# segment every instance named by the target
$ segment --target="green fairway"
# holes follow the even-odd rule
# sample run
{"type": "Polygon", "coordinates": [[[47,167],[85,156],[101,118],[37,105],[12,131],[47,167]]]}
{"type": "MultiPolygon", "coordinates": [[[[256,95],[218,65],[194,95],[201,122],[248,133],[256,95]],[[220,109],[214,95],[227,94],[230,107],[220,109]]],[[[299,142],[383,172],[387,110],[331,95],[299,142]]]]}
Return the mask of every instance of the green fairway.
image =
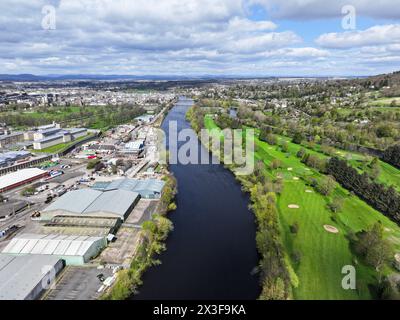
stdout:
{"type": "MultiPolygon", "coordinates": [[[[368,228],[377,221],[381,221],[385,229],[385,237],[389,239],[396,250],[400,250],[400,228],[393,222],[358,198],[350,195],[348,191],[338,185],[330,197],[323,196],[308,186],[302,178],[309,177],[321,178],[321,174],[315,170],[307,167],[296,155],[301,146],[293,143],[286,136],[278,139],[288,141],[288,152],[283,152],[279,146],[273,146],[255,138],[255,159],[263,161],[268,174],[274,177],[281,176],[284,180],[284,189],[278,200],[279,218],[282,242],[290,262],[299,280],[299,286],[293,290],[296,299],[372,299],[367,285],[377,283],[376,272],[371,268],[366,266],[354,256],[349,246],[349,241],[346,236],[351,232],[357,232],[368,228]],[[341,282],[344,275],[340,272],[345,265],[354,265],[357,272],[357,290],[342,290],[341,282]],[[333,214],[327,206],[331,198],[339,195],[345,199],[341,213],[333,214]],[[282,164],[281,168],[272,171],[269,166],[274,159],[280,160],[282,164]],[[330,225],[335,227],[340,231],[336,234],[327,232],[323,225],[330,225]],[[289,228],[296,222],[298,226],[298,232],[294,235],[289,228]],[[288,205],[297,205],[299,209],[291,209],[288,205]]],[[[218,129],[211,116],[206,116],[204,121],[206,129],[218,129]]],[[[315,150],[307,149],[308,153],[317,155],[321,158],[327,158],[327,156],[315,150]]],[[[346,152],[338,151],[342,157],[346,156],[346,152]]],[[[354,161],[358,160],[360,155],[354,155],[354,161]]],[[[386,168],[388,173],[392,168],[386,168]]]]}

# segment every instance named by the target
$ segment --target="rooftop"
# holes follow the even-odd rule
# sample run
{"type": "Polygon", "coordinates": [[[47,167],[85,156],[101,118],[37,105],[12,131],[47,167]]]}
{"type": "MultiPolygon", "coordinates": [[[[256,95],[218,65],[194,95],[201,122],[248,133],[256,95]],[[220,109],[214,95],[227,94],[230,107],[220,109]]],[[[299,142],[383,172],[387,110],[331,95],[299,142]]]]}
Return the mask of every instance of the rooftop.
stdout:
{"type": "Polygon", "coordinates": [[[84,256],[88,250],[95,242],[104,240],[102,237],[76,236],[56,235],[22,234],[15,237],[10,242],[4,249],[2,253],[15,254],[31,254],[46,255],[69,256],[84,256]]]}
{"type": "Polygon", "coordinates": [[[15,256],[3,254],[0,254],[0,300],[22,300],[26,299],[33,289],[40,283],[47,272],[49,267],[56,265],[60,259],[53,256],[32,255],[26,256],[15,256]]]}
{"type": "Polygon", "coordinates": [[[121,179],[115,180],[111,182],[98,182],[94,184],[93,189],[98,190],[126,190],[140,193],[140,194],[149,192],[156,193],[160,194],[165,186],[165,182],[161,180],[153,179],[140,180],[134,179],[125,178],[121,179]]]}
{"type": "Polygon", "coordinates": [[[28,168],[26,169],[22,169],[18,171],[10,173],[6,175],[0,177],[0,190],[2,189],[10,186],[41,175],[47,173],[46,171],[36,168],[28,168]]]}
{"type": "Polygon", "coordinates": [[[78,214],[89,215],[92,213],[103,212],[115,214],[123,218],[127,211],[139,196],[138,193],[126,190],[110,190],[102,191],[91,189],[82,189],[80,190],[72,191],[65,194],[43,211],[44,212],[59,211],[57,210],[78,214]]]}

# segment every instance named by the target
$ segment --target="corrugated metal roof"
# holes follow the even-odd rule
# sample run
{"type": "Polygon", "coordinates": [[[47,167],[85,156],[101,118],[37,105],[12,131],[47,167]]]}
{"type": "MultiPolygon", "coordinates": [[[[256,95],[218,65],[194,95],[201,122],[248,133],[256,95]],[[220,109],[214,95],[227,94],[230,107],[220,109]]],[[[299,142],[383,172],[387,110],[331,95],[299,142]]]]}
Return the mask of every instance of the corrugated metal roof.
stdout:
{"type": "Polygon", "coordinates": [[[103,241],[102,237],[72,236],[43,235],[27,234],[24,234],[14,237],[4,249],[2,253],[13,254],[29,254],[48,255],[71,256],[84,256],[89,248],[97,241],[103,241]]]}
{"type": "Polygon", "coordinates": [[[161,194],[162,191],[165,185],[165,182],[161,180],[151,179],[141,180],[125,178],[126,179],[121,179],[115,180],[110,183],[100,182],[96,183],[93,188],[99,190],[115,190],[119,189],[122,190],[126,190],[136,192],[143,196],[143,194],[154,193],[161,194]]]}
{"type": "Polygon", "coordinates": [[[103,192],[84,212],[88,214],[96,212],[109,212],[114,213],[123,217],[136,199],[140,196],[138,193],[126,190],[110,190],[112,191],[103,192]]]}
{"type": "Polygon", "coordinates": [[[43,211],[43,212],[62,211],[78,214],[86,214],[88,215],[99,212],[105,212],[114,214],[123,218],[127,211],[139,196],[138,193],[127,190],[120,190],[100,191],[92,189],[81,189],[83,190],[72,191],[65,194],[43,211]]]}
{"type": "Polygon", "coordinates": [[[50,267],[54,267],[60,259],[53,256],[39,256],[35,255],[23,256],[16,256],[0,254],[0,300],[24,300],[43,279],[50,267]]]}
{"type": "Polygon", "coordinates": [[[103,192],[91,189],[83,189],[69,192],[65,194],[61,197],[57,199],[57,200],[44,210],[44,212],[59,210],[67,211],[73,213],[83,213],[103,192]]]}

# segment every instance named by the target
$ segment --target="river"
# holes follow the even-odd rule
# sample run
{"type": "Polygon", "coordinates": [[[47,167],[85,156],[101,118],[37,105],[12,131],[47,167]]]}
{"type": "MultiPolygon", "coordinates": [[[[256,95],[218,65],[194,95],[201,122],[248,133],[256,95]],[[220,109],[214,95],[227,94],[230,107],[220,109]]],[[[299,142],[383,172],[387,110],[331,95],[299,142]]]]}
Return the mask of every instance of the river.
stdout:
{"type": "MultiPolygon", "coordinates": [[[[186,165],[178,164],[169,166],[178,182],[177,210],[168,215],[174,225],[174,229],[166,242],[167,249],[159,258],[162,264],[148,270],[143,277],[143,286],[139,289],[141,293],[131,298],[139,300],[153,299],[157,300],[220,299],[234,299],[256,300],[260,293],[259,276],[253,272],[258,262],[255,239],[256,235],[256,227],[253,214],[248,209],[249,197],[241,191],[241,187],[232,174],[221,165],[186,165]]],[[[193,104],[192,100],[181,98],[171,110],[165,119],[162,126],[168,137],[168,122],[177,121],[178,130],[190,128],[190,124],[185,119],[185,115],[189,107],[193,104]]]]}

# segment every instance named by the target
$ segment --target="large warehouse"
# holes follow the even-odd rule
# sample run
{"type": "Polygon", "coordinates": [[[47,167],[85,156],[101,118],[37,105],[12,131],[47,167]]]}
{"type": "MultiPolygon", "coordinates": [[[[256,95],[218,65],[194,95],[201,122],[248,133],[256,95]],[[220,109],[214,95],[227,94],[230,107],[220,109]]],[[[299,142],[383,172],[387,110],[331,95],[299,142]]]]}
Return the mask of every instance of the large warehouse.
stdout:
{"type": "Polygon", "coordinates": [[[34,300],[40,298],[40,297],[44,290],[48,289],[55,279],[57,275],[64,267],[64,262],[60,259],[54,256],[31,255],[27,256],[16,256],[4,254],[0,254],[0,300],[34,300]]]}
{"type": "Polygon", "coordinates": [[[36,255],[53,256],[64,260],[67,265],[82,265],[89,261],[92,258],[98,255],[107,243],[106,239],[102,237],[74,236],[52,235],[23,234],[15,237],[10,242],[4,249],[2,253],[4,254],[17,255],[36,255]]]}
{"type": "Polygon", "coordinates": [[[165,182],[161,180],[151,179],[142,180],[125,178],[124,179],[120,179],[109,182],[99,182],[94,184],[93,189],[98,190],[106,191],[113,190],[125,190],[139,193],[142,198],[149,199],[157,199],[161,196],[163,189],[165,185],[165,182]]]}
{"type": "Polygon", "coordinates": [[[21,186],[46,177],[48,176],[48,172],[37,168],[29,168],[27,169],[22,169],[18,171],[10,173],[6,175],[0,177],[0,193],[8,191],[21,186]]]}
{"type": "Polygon", "coordinates": [[[56,216],[74,216],[97,217],[119,218],[124,221],[131,212],[140,198],[140,195],[136,192],[125,190],[117,190],[103,191],[88,189],[79,190],[68,192],[44,210],[42,212],[42,220],[50,220],[56,216]]]}

